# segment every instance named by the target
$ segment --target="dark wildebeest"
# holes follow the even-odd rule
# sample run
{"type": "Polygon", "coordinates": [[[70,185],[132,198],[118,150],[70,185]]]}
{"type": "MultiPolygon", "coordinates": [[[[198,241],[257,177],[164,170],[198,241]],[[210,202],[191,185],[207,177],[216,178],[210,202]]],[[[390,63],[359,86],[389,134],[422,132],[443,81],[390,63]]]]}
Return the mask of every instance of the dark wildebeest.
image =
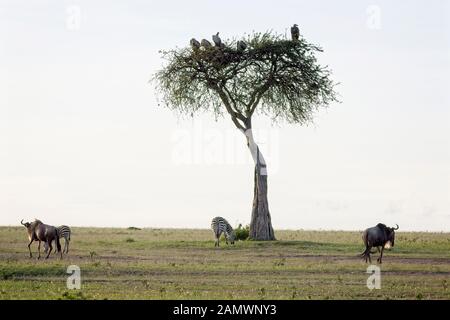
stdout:
{"type": "Polygon", "coordinates": [[[40,259],[40,253],[41,241],[49,243],[49,250],[46,258],[47,260],[53,248],[51,242],[55,240],[57,248],[57,252],[60,252],[62,259],[62,254],[61,247],[57,230],[54,226],[44,224],[39,220],[35,219],[35,221],[31,223],[28,222],[24,223],[22,218],[21,224],[27,228],[28,235],[29,239],[28,249],[29,249],[30,258],[32,258],[31,248],[30,247],[33,241],[39,241],[38,250],[39,254],[38,259],[40,259]]]}
{"type": "Polygon", "coordinates": [[[384,248],[388,249],[394,246],[395,234],[395,230],[398,230],[399,226],[397,224],[395,228],[390,228],[383,224],[379,223],[374,227],[366,229],[363,233],[362,238],[366,248],[364,252],[360,256],[367,262],[368,259],[371,264],[371,259],[370,254],[374,252],[370,252],[373,247],[377,247],[380,252],[380,256],[377,260],[381,265],[384,248]]]}

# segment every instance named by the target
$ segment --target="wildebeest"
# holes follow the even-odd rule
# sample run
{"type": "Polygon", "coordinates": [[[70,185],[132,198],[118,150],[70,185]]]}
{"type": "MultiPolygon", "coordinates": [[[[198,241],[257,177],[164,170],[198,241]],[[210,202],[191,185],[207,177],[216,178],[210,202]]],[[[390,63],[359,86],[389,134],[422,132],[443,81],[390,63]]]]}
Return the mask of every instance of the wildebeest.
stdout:
{"type": "Polygon", "coordinates": [[[390,228],[385,225],[379,222],[375,227],[369,228],[364,231],[362,237],[364,243],[366,247],[365,251],[360,255],[365,261],[366,263],[368,259],[371,264],[371,259],[370,254],[372,253],[371,250],[373,247],[377,247],[380,252],[380,256],[377,260],[381,265],[382,261],[383,252],[385,248],[389,249],[389,248],[394,246],[395,234],[395,230],[398,230],[399,226],[397,224],[395,228],[390,228]]]}
{"type": "Polygon", "coordinates": [[[53,248],[52,245],[52,241],[56,241],[57,252],[60,252],[62,259],[62,254],[61,247],[57,230],[54,226],[43,224],[40,220],[34,219],[36,220],[31,223],[28,222],[24,223],[22,218],[21,224],[27,228],[28,235],[29,239],[28,249],[29,249],[30,258],[32,258],[31,248],[30,247],[33,241],[39,241],[38,248],[39,255],[38,260],[40,257],[40,251],[41,241],[49,243],[49,250],[46,258],[47,260],[53,248]]]}

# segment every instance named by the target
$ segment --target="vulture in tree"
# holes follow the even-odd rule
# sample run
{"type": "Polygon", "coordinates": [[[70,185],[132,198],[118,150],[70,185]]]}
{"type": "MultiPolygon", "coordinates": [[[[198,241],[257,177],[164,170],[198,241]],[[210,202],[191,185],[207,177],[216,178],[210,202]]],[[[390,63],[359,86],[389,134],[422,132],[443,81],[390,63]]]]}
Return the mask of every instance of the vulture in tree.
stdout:
{"type": "Polygon", "coordinates": [[[202,39],[201,42],[201,46],[206,49],[209,48],[213,47],[212,46],[212,45],[208,40],[204,39],[202,39]]]}
{"type": "Polygon", "coordinates": [[[241,40],[237,42],[237,50],[241,52],[245,50],[247,48],[247,44],[243,41],[241,40]]]}
{"type": "Polygon", "coordinates": [[[292,40],[295,41],[299,40],[299,35],[300,37],[298,25],[296,24],[294,24],[291,28],[291,32],[292,40]]]}
{"type": "Polygon", "coordinates": [[[194,51],[198,51],[200,47],[200,42],[198,41],[194,38],[193,37],[190,41],[190,44],[192,48],[194,51]]]}
{"type": "Polygon", "coordinates": [[[222,47],[222,41],[220,37],[219,36],[219,32],[217,32],[217,34],[212,36],[213,41],[216,47],[222,47]]]}

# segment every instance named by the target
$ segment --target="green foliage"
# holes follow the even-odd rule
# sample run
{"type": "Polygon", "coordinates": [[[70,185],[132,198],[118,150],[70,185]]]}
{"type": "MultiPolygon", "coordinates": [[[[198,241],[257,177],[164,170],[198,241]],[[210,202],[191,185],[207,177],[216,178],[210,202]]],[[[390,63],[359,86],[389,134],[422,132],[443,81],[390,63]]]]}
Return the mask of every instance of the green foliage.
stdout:
{"type": "Polygon", "coordinates": [[[135,239],[131,238],[127,238],[125,241],[128,243],[132,243],[135,242],[135,239]]]}
{"type": "Polygon", "coordinates": [[[8,271],[6,271],[0,270],[0,278],[3,280],[7,280],[13,278],[14,274],[14,272],[8,271]]]}
{"type": "Polygon", "coordinates": [[[242,227],[242,224],[238,224],[240,225],[234,230],[235,232],[235,239],[236,241],[241,240],[248,240],[249,236],[249,225],[247,225],[244,227],[242,227]]]}
{"type": "Polygon", "coordinates": [[[62,299],[65,300],[85,300],[89,298],[85,296],[82,291],[65,291],[62,295],[62,299]]]}
{"type": "Polygon", "coordinates": [[[224,41],[225,48],[212,47],[195,50],[189,47],[161,52],[168,65],[154,75],[153,79],[165,105],[169,108],[183,114],[191,115],[201,111],[212,111],[216,117],[228,113],[237,127],[242,129],[249,128],[251,117],[258,106],[260,112],[269,116],[275,121],[284,120],[291,123],[304,123],[312,119],[313,112],[320,106],[325,106],[336,100],[335,85],[330,78],[331,72],[327,67],[323,67],[317,62],[316,53],[323,49],[309,43],[302,37],[297,41],[293,41],[272,32],[265,33],[253,33],[242,39],[247,43],[247,49],[242,51],[236,49],[237,40],[224,41]]]}
{"type": "Polygon", "coordinates": [[[131,226],[131,227],[126,228],[129,230],[138,231],[142,229],[140,228],[139,228],[131,226]]]}

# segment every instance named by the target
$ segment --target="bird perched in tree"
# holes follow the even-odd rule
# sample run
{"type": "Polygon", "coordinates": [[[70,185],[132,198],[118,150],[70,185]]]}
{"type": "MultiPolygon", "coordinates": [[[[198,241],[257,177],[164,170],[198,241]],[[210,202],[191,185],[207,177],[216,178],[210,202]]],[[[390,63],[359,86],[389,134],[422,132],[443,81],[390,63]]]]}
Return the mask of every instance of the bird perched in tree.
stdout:
{"type": "Polygon", "coordinates": [[[291,28],[291,32],[292,40],[295,41],[299,40],[299,35],[300,37],[298,25],[296,24],[294,24],[291,28]]]}
{"type": "Polygon", "coordinates": [[[245,50],[247,47],[247,46],[246,42],[245,42],[241,40],[237,42],[237,50],[241,52],[245,50]]]}
{"type": "Polygon", "coordinates": [[[212,47],[212,45],[208,40],[204,39],[202,39],[201,42],[201,46],[206,49],[212,47]]]}
{"type": "Polygon", "coordinates": [[[217,32],[217,34],[212,36],[213,41],[216,47],[222,48],[223,46],[221,38],[219,36],[219,32],[217,32]]]}
{"type": "Polygon", "coordinates": [[[193,37],[190,41],[190,44],[192,48],[194,51],[198,51],[200,47],[201,46],[199,41],[198,41],[194,38],[193,37]]]}

